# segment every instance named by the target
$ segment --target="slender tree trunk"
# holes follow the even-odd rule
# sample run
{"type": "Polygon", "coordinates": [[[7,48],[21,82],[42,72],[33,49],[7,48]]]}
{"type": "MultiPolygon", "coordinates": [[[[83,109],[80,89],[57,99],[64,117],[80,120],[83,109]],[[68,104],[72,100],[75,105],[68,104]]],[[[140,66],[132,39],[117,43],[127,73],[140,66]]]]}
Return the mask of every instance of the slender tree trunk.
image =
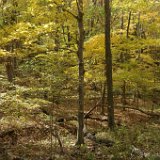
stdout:
{"type": "MultiPolygon", "coordinates": [[[[13,82],[16,75],[17,63],[16,55],[15,57],[10,56],[12,57],[8,57],[7,60],[5,67],[6,67],[6,71],[7,77],[9,82],[13,82]]],[[[17,10],[18,4],[17,0],[13,0],[12,3],[13,7],[10,21],[10,25],[13,25],[18,23],[18,19],[17,18],[18,12],[17,10]]],[[[5,48],[7,51],[13,53],[14,51],[14,49],[18,48],[19,44],[16,40],[14,41],[13,41],[7,46],[5,48]]]]}
{"type": "Polygon", "coordinates": [[[12,57],[8,57],[7,60],[5,67],[6,65],[6,71],[7,77],[9,82],[13,82],[13,80],[15,76],[14,77],[14,72],[13,59],[12,57]]]}
{"type": "Polygon", "coordinates": [[[121,28],[123,31],[124,27],[124,11],[122,11],[121,15],[122,13],[121,18],[121,28]]]}
{"type": "Polygon", "coordinates": [[[132,12],[130,10],[129,14],[128,19],[127,32],[127,33],[126,37],[129,38],[129,34],[130,24],[132,12]]]}
{"type": "Polygon", "coordinates": [[[136,32],[137,37],[141,37],[141,27],[140,20],[141,16],[139,11],[138,16],[138,21],[136,27],[136,31],[137,33],[136,32]]]}
{"type": "MultiPolygon", "coordinates": [[[[92,33],[93,30],[95,25],[95,19],[98,18],[93,15],[91,19],[90,20],[90,32],[92,33]]],[[[97,5],[97,0],[92,0],[93,6],[95,9],[97,5]]]]}
{"type": "Polygon", "coordinates": [[[67,28],[67,37],[68,47],[70,47],[71,39],[70,27],[68,25],[67,28]]]}
{"type": "Polygon", "coordinates": [[[104,109],[105,105],[105,101],[106,89],[106,83],[103,84],[102,92],[101,105],[101,115],[104,115],[105,113],[105,107],[104,109]]]}
{"type": "Polygon", "coordinates": [[[58,31],[59,32],[57,27],[57,30],[55,34],[55,45],[54,49],[55,51],[59,51],[60,46],[60,42],[59,39],[60,39],[59,35],[58,31]]]}
{"type": "Polygon", "coordinates": [[[101,7],[104,6],[105,1],[104,3],[104,1],[106,0],[100,0],[99,3],[99,4],[101,7]]]}
{"type": "Polygon", "coordinates": [[[108,109],[108,125],[111,130],[115,129],[114,128],[115,123],[114,120],[114,112],[113,95],[113,88],[112,71],[112,59],[111,46],[110,29],[111,31],[110,27],[111,28],[110,24],[111,20],[111,15],[110,0],[106,0],[104,1],[105,3],[105,56],[106,64],[105,68],[106,72],[107,88],[107,93],[108,109]]]}
{"type": "MultiPolygon", "coordinates": [[[[57,53],[59,51],[60,47],[60,35],[59,31],[60,29],[58,25],[55,30],[54,41],[55,45],[54,49],[57,53]]],[[[56,7],[57,11],[56,12],[57,14],[54,22],[57,24],[59,23],[58,14],[58,13],[62,11],[60,9],[57,5],[57,9],[56,7]]]]}
{"type": "Polygon", "coordinates": [[[122,97],[123,110],[125,110],[126,100],[126,81],[124,79],[122,89],[123,94],[122,97]]]}
{"type": "Polygon", "coordinates": [[[83,16],[83,0],[78,0],[77,3],[78,1],[77,7],[78,5],[78,23],[79,37],[78,46],[78,50],[77,55],[78,53],[79,69],[79,100],[78,117],[78,124],[77,139],[77,143],[75,144],[79,145],[84,144],[84,135],[83,131],[84,125],[84,64],[83,55],[84,39],[84,33],[83,16]]]}

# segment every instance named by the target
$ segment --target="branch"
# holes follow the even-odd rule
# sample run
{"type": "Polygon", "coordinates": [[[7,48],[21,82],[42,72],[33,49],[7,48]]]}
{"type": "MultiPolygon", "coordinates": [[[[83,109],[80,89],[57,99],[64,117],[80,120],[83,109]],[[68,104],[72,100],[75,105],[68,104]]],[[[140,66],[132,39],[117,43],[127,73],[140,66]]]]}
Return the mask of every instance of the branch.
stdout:
{"type": "Polygon", "coordinates": [[[63,8],[62,9],[62,10],[68,13],[74,17],[76,19],[78,19],[78,16],[74,14],[68,10],[67,10],[63,8]]]}
{"type": "Polygon", "coordinates": [[[61,154],[65,153],[64,152],[64,150],[62,142],[57,130],[57,128],[53,128],[55,129],[52,129],[52,135],[57,138],[60,148],[61,154]]]}
{"type": "Polygon", "coordinates": [[[74,17],[75,19],[79,19],[77,18],[79,17],[68,10],[64,8],[64,6],[58,4],[57,2],[53,1],[54,4],[58,6],[61,6],[63,11],[68,13],[74,17]]]}
{"type": "Polygon", "coordinates": [[[92,111],[98,106],[99,106],[102,100],[100,99],[95,105],[95,106],[90,109],[85,115],[84,118],[88,118],[92,111]]]}
{"type": "Polygon", "coordinates": [[[78,11],[80,11],[80,7],[78,1],[79,0],[76,0],[77,7],[78,11]]]}

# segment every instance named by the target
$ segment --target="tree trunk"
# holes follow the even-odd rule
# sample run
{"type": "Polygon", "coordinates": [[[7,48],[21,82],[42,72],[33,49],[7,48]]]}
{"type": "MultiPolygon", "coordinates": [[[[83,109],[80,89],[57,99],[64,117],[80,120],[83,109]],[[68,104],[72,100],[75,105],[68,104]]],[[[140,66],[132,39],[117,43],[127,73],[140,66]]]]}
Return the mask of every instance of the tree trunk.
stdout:
{"type": "Polygon", "coordinates": [[[121,27],[120,27],[123,31],[124,27],[124,11],[122,11],[121,15],[122,13],[121,18],[121,27]]]}
{"type": "Polygon", "coordinates": [[[55,36],[54,42],[55,40],[55,45],[54,50],[58,52],[60,47],[60,43],[59,39],[60,39],[59,35],[58,31],[59,32],[57,27],[56,31],[55,36]]]}
{"type": "Polygon", "coordinates": [[[122,97],[123,110],[125,110],[126,100],[126,81],[125,80],[123,81],[122,92],[123,92],[122,97]]]}
{"type": "Polygon", "coordinates": [[[6,71],[7,77],[9,82],[13,82],[15,76],[14,75],[14,69],[13,58],[11,57],[10,56],[7,60],[5,67],[6,67],[6,71]]]}
{"type": "Polygon", "coordinates": [[[141,37],[141,27],[140,20],[141,16],[139,11],[138,16],[138,21],[136,25],[136,33],[137,37],[141,37]]]}
{"type": "Polygon", "coordinates": [[[106,89],[106,83],[104,83],[102,91],[101,105],[101,115],[104,115],[105,113],[105,107],[104,109],[105,105],[105,101],[106,89]]]}
{"type": "Polygon", "coordinates": [[[104,5],[104,1],[106,0],[100,0],[99,2],[99,6],[103,7],[104,5]]]}
{"type": "Polygon", "coordinates": [[[113,95],[113,89],[112,72],[112,61],[111,44],[110,30],[111,15],[110,0],[106,0],[104,1],[105,3],[105,57],[106,63],[105,68],[106,72],[107,88],[107,93],[108,109],[108,125],[111,130],[115,129],[114,128],[115,123],[114,120],[114,112],[113,95]]]}
{"type": "Polygon", "coordinates": [[[71,39],[70,27],[68,25],[67,27],[67,39],[68,45],[67,43],[68,47],[70,47],[71,39]]]}
{"type": "Polygon", "coordinates": [[[128,20],[127,30],[127,34],[126,37],[129,38],[129,32],[130,26],[131,16],[132,12],[130,10],[128,20]]]}
{"type": "MultiPolygon", "coordinates": [[[[9,82],[14,82],[14,78],[16,77],[17,73],[17,66],[18,68],[17,64],[16,51],[13,50],[16,49],[20,46],[20,42],[16,40],[14,40],[9,43],[11,44],[9,44],[4,47],[7,51],[11,53],[15,53],[15,56],[12,56],[7,58],[5,68],[6,66],[6,71],[7,77],[9,82]]],[[[18,17],[19,12],[17,11],[18,5],[18,4],[17,0],[13,0],[11,4],[13,5],[12,12],[9,23],[11,24],[9,25],[17,24],[18,22],[17,15],[18,17]]]]}
{"type": "Polygon", "coordinates": [[[76,144],[79,145],[84,144],[84,135],[83,131],[84,125],[84,64],[83,55],[84,39],[84,33],[83,16],[83,0],[78,0],[78,19],[77,17],[78,23],[79,37],[78,46],[78,50],[77,55],[78,53],[79,69],[79,100],[78,117],[78,127],[77,136],[77,140],[76,144]]]}

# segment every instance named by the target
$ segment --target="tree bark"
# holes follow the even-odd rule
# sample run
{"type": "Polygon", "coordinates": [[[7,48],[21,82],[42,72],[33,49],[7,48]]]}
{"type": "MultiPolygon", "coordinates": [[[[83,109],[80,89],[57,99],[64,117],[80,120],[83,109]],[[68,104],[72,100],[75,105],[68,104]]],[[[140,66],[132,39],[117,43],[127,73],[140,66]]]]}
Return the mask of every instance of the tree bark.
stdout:
{"type": "Polygon", "coordinates": [[[113,88],[112,71],[112,60],[111,45],[110,28],[111,28],[110,24],[111,20],[111,15],[110,0],[106,0],[104,1],[105,3],[105,59],[106,63],[105,68],[106,72],[107,88],[107,93],[108,109],[108,126],[112,131],[114,128],[115,123],[114,120],[114,112],[113,95],[113,88]]]}
{"type": "Polygon", "coordinates": [[[130,26],[131,16],[132,12],[130,10],[129,14],[128,19],[127,32],[127,33],[126,37],[129,38],[129,32],[130,26]]]}
{"type": "MultiPolygon", "coordinates": [[[[12,55],[11,57],[7,57],[6,63],[5,68],[6,66],[6,72],[8,80],[8,81],[12,83],[13,82],[17,72],[16,73],[17,65],[17,61],[16,56],[13,57],[12,55]]],[[[13,5],[12,12],[9,23],[11,24],[9,25],[17,24],[17,18],[18,14],[19,14],[17,10],[18,4],[17,0],[13,0],[11,4],[13,5]]],[[[14,40],[9,43],[11,44],[8,44],[8,45],[4,47],[7,51],[13,53],[14,51],[14,49],[18,48],[19,44],[19,42],[15,40],[14,40]]],[[[4,18],[3,16],[3,19],[5,22],[4,18]]]]}
{"type": "Polygon", "coordinates": [[[105,113],[105,102],[106,88],[106,81],[103,86],[102,94],[101,103],[101,115],[104,115],[105,113]]]}
{"type": "Polygon", "coordinates": [[[13,62],[11,57],[9,57],[7,62],[6,63],[5,67],[6,65],[6,72],[8,80],[8,81],[12,83],[14,79],[15,76],[14,71],[14,67],[13,62]]]}
{"type": "Polygon", "coordinates": [[[125,110],[126,100],[126,81],[125,80],[123,81],[122,92],[123,92],[122,97],[123,110],[125,110]]]}
{"type": "Polygon", "coordinates": [[[121,15],[122,13],[121,18],[121,27],[120,27],[123,31],[124,27],[124,11],[122,11],[121,15]]]}
{"type": "Polygon", "coordinates": [[[84,36],[85,31],[84,33],[83,16],[83,0],[79,0],[77,1],[78,13],[78,19],[77,17],[78,23],[79,38],[78,43],[78,52],[77,52],[79,64],[79,100],[78,117],[78,125],[77,136],[77,140],[76,144],[79,145],[84,144],[84,135],[83,131],[84,125],[84,65],[83,54],[84,40],[85,34],[84,36]]]}

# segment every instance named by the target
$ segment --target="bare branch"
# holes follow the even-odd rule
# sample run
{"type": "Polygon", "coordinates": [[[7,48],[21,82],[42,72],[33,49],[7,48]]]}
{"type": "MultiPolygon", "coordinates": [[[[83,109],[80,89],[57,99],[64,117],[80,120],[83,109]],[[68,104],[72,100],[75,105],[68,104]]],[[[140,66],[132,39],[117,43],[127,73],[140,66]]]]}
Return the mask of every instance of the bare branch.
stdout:
{"type": "Polygon", "coordinates": [[[76,19],[78,19],[78,16],[73,13],[65,8],[64,7],[63,5],[59,5],[57,2],[53,1],[54,4],[63,8],[60,8],[65,12],[69,13],[71,15],[76,19]]]}

